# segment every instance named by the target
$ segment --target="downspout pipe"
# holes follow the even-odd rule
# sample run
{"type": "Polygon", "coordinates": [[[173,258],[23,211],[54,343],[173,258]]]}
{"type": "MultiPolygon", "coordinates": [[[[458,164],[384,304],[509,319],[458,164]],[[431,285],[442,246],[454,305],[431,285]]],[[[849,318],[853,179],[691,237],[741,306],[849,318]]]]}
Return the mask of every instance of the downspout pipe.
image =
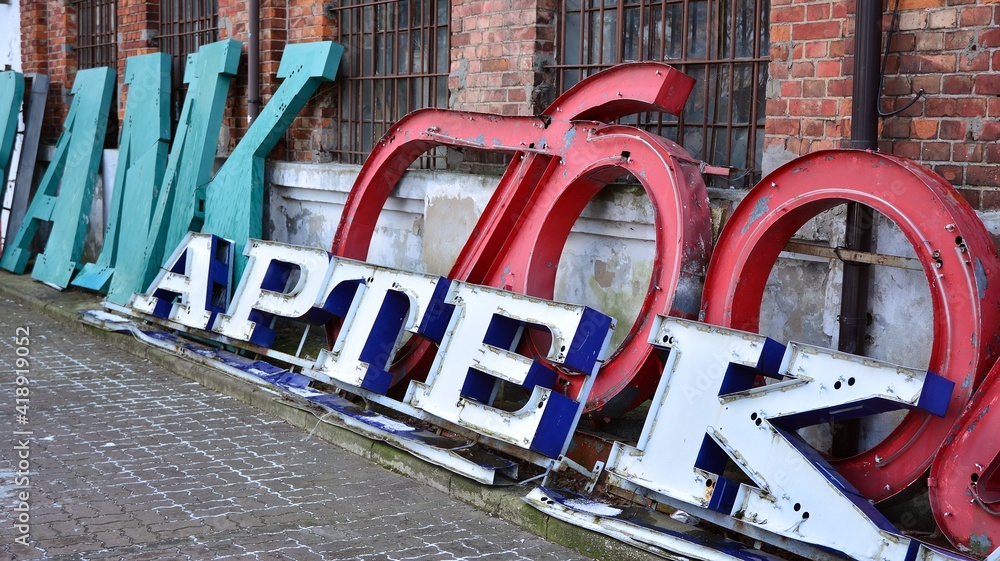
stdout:
{"type": "MultiPolygon", "coordinates": [[[[858,0],[855,24],[855,46],[851,135],[849,146],[854,149],[878,150],[878,105],[881,45],[882,41],[882,0],[858,0]]],[[[869,289],[871,276],[870,265],[844,261],[839,329],[839,350],[862,356],[866,350],[866,328],[868,323],[869,289]]],[[[872,252],[875,214],[871,207],[852,202],[847,204],[845,248],[866,252],[872,252]]],[[[840,457],[851,456],[859,452],[860,426],[856,423],[846,423],[839,431],[833,443],[833,453],[840,457]]]]}
{"type": "Polygon", "coordinates": [[[251,124],[259,114],[261,105],[260,94],[260,0],[249,0],[248,5],[248,83],[248,104],[247,127],[251,124]]]}

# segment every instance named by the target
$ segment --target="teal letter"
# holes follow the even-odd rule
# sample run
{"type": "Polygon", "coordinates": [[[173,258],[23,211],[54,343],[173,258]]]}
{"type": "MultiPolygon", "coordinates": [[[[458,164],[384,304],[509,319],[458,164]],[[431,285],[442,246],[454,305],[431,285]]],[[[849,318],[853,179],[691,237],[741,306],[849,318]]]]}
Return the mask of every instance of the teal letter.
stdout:
{"type": "Polygon", "coordinates": [[[38,256],[32,274],[33,278],[60,288],[65,288],[74,272],[82,252],[97,174],[106,131],[106,125],[116,73],[111,68],[94,68],[77,72],[72,92],[73,98],[66,121],[65,128],[57,144],[55,155],[43,178],[36,194],[14,239],[5,249],[0,267],[19,274],[23,273],[31,255],[29,246],[40,222],[52,221],[52,228],[44,252],[38,256]]]}
{"type": "Polygon", "coordinates": [[[72,285],[106,293],[119,254],[134,256],[143,253],[155,200],[155,192],[161,183],[167,156],[170,133],[169,103],[170,85],[170,56],[162,53],[128,57],[124,81],[128,86],[128,95],[120,142],[118,162],[102,250],[96,262],[86,264],[72,282],[72,285]]]}
{"type": "MultiPolygon", "coordinates": [[[[12,153],[17,129],[18,117],[24,93],[24,78],[22,74],[15,72],[1,72],[0,77],[0,175],[6,170],[12,153]]],[[[0,196],[3,192],[2,185],[6,183],[6,176],[0,178],[0,196]]]]}
{"type": "Polygon", "coordinates": [[[240,279],[247,259],[243,252],[248,239],[261,237],[264,176],[264,161],[280,137],[321,83],[335,79],[343,49],[339,44],[327,42],[288,45],[285,51],[277,75],[285,80],[206,189],[205,220],[203,231],[233,241],[236,262],[235,277],[240,279]]]}
{"type": "Polygon", "coordinates": [[[129,259],[116,263],[107,300],[126,306],[134,292],[142,292],[152,281],[163,261],[165,248],[176,248],[190,229],[200,229],[197,204],[197,187],[208,182],[211,176],[218,139],[230,82],[237,71],[241,46],[238,41],[226,40],[203,46],[194,54],[189,55],[185,71],[185,81],[189,85],[160,189],[156,197],[152,219],[147,221],[147,229],[131,231],[126,237],[134,236],[143,248],[129,252],[129,259]]]}

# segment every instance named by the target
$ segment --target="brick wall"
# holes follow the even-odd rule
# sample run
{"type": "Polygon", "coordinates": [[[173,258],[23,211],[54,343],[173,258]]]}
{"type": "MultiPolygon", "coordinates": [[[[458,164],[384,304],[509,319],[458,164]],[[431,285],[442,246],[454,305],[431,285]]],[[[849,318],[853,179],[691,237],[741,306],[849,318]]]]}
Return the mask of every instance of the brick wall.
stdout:
{"type": "MultiPolygon", "coordinates": [[[[891,109],[907,102],[918,88],[924,88],[926,96],[901,115],[882,120],[881,150],[921,160],[955,183],[978,208],[1000,208],[1000,123],[1000,5],[994,0],[900,0],[900,30],[893,38],[885,83],[884,107],[891,109]]],[[[842,146],[849,134],[853,64],[854,1],[771,0],[770,27],[771,42],[764,169],[813,150],[842,146]]],[[[554,0],[452,0],[449,105],[454,109],[523,115],[537,113],[554,98],[551,73],[544,68],[554,54],[554,0]]],[[[22,48],[25,72],[47,72],[53,82],[44,134],[53,138],[60,132],[75,71],[75,17],[71,3],[22,0],[22,48]]],[[[265,104],[280,83],[275,77],[285,43],[337,39],[339,24],[322,3],[300,0],[262,0],[261,45],[262,100],[265,104]]],[[[336,83],[322,86],[286,133],[287,146],[281,145],[272,157],[304,161],[328,161],[336,133],[336,83]]],[[[158,2],[147,0],[119,0],[119,82],[123,76],[125,57],[157,50],[155,32],[158,26],[158,2]]],[[[244,54],[227,111],[221,152],[230,151],[246,130],[246,58],[244,54]]],[[[246,41],[247,14],[244,2],[220,0],[219,37],[246,41]]],[[[121,87],[120,113],[127,94],[121,87]]]]}
{"type": "Polygon", "coordinates": [[[62,126],[68,111],[71,89],[76,70],[76,58],[73,49],[76,38],[76,15],[72,4],[65,2],[48,2],[40,0],[21,0],[20,15],[22,27],[22,65],[25,73],[35,72],[49,74],[50,86],[42,132],[43,137],[55,140],[62,131],[62,126]]]}
{"type": "MultiPolygon", "coordinates": [[[[289,128],[285,136],[288,141],[288,159],[296,161],[317,162],[331,161],[330,155],[326,150],[333,144],[335,109],[333,99],[335,84],[322,84],[313,97],[305,106],[289,128]]],[[[339,22],[328,13],[323,3],[304,0],[288,0],[287,26],[288,42],[296,43],[331,40],[336,41],[339,22]]]]}
{"type": "Polygon", "coordinates": [[[133,0],[119,0],[117,4],[118,62],[118,100],[117,109],[119,113],[119,118],[123,120],[126,101],[128,94],[128,89],[124,82],[126,63],[128,57],[152,53],[158,51],[157,43],[155,38],[158,31],[159,19],[159,1],[133,0]]]}
{"type": "Polygon", "coordinates": [[[452,0],[452,37],[451,69],[449,78],[450,106],[455,109],[511,115],[530,115],[540,113],[554,98],[552,73],[543,69],[544,64],[552,62],[555,35],[554,20],[555,0],[489,0],[472,2],[452,0]]]}
{"type": "MultiPolygon", "coordinates": [[[[997,143],[1000,132],[1000,6],[993,0],[900,0],[899,30],[892,38],[884,86],[883,109],[887,111],[903,107],[921,87],[926,95],[902,114],[881,120],[880,150],[921,161],[957,185],[976,208],[1000,208],[1000,150],[997,143]]],[[[771,39],[764,169],[769,169],[792,157],[820,149],[847,146],[850,130],[855,2],[772,0],[771,39]]],[[[885,41],[891,20],[888,13],[883,21],[885,41]]]]}
{"type": "MultiPolygon", "coordinates": [[[[225,112],[220,150],[224,154],[232,151],[247,130],[248,104],[248,16],[246,1],[220,0],[218,18],[219,28],[218,40],[231,39],[243,42],[242,52],[238,73],[230,86],[230,95],[225,112]]],[[[281,56],[288,38],[287,21],[288,3],[283,0],[260,0],[260,70],[259,77],[261,108],[269,100],[280,83],[276,75],[281,56]]],[[[285,158],[285,145],[280,141],[271,157],[285,158]]]]}

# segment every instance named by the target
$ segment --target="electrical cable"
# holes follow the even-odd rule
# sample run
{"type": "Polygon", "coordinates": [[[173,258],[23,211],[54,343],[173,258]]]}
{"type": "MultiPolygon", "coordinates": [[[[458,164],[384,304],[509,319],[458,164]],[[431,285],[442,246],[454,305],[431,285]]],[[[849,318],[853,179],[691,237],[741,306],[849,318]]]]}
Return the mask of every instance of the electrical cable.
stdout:
{"type": "Polygon", "coordinates": [[[899,0],[895,0],[891,22],[882,59],[879,81],[879,96],[877,106],[877,111],[880,117],[888,117],[896,115],[906,110],[915,104],[924,94],[924,89],[920,88],[913,99],[903,107],[889,112],[883,111],[882,106],[882,101],[887,61],[892,38],[898,28],[899,12],[899,0]]]}

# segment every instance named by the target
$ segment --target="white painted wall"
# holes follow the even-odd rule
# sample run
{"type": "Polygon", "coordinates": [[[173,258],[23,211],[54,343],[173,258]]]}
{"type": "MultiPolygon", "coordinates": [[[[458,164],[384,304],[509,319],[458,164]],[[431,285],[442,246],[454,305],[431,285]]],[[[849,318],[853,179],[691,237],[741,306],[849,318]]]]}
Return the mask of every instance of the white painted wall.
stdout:
{"type": "Polygon", "coordinates": [[[20,49],[21,39],[20,16],[18,0],[12,0],[11,4],[0,4],[0,71],[10,66],[12,70],[22,71],[21,51],[20,49]]]}

